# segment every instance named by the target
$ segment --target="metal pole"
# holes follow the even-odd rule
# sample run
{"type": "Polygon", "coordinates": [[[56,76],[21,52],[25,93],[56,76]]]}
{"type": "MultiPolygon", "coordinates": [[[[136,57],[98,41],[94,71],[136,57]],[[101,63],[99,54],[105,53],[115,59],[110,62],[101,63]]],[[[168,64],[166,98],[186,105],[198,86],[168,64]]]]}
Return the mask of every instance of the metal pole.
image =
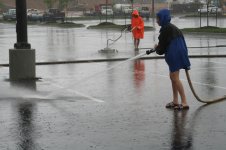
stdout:
{"type": "Polygon", "coordinates": [[[207,5],[207,28],[209,25],[209,2],[207,5]]]}
{"type": "Polygon", "coordinates": [[[17,43],[14,44],[14,48],[19,49],[29,49],[31,48],[30,43],[29,45],[27,38],[28,40],[27,35],[27,13],[26,0],[16,0],[16,19],[17,17],[16,27],[17,39],[17,43]]]}
{"type": "Polygon", "coordinates": [[[155,11],[154,6],[154,0],[152,0],[152,18],[156,17],[154,16],[155,14],[154,9],[155,11]]]}
{"type": "Polygon", "coordinates": [[[218,14],[218,8],[216,8],[216,26],[217,28],[217,24],[218,14]]]}
{"type": "Polygon", "coordinates": [[[216,28],[217,26],[218,14],[218,2],[220,1],[217,0],[217,4],[216,13],[216,28]]]}
{"type": "Polygon", "coordinates": [[[202,11],[201,13],[201,7],[200,10],[200,29],[201,27],[201,15],[202,11]]]}
{"type": "Polygon", "coordinates": [[[16,18],[17,22],[16,25],[17,43],[14,44],[14,49],[9,49],[9,70],[10,80],[35,80],[36,78],[35,71],[36,73],[35,64],[35,50],[31,49],[31,45],[28,43],[27,28],[27,15],[26,0],[16,0],[16,18]]]}
{"type": "Polygon", "coordinates": [[[108,0],[106,0],[106,23],[107,21],[107,10],[108,0]]]}

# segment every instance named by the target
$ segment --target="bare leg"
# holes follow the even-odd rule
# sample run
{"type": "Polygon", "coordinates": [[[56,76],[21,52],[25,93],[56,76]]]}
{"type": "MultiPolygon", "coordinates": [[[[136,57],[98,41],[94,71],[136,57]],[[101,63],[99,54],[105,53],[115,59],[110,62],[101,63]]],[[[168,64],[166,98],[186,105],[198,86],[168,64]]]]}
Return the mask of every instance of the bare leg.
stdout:
{"type": "Polygon", "coordinates": [[[137,39],[137,48],[138,48],[140,43],[140,39],[137,39]]]}
{"type": "Polygon", "coordinates": [[[181,103],[183,106],[187,106],[187,102],[184,90],[182,83],[179,78],[179,71],[174,72],[170,73],[170,78],[172,83],[174,98],[175,101],[177,99],[175,99],[177,96],[177,92],[178,92],[181,98],[181,103]]]}
{"type": "Polygon", "coordinates": [[[138,40],[134,38],[134,46],[136,49],[136,40],[138,40]]]}
{"type": "Polygon", "coordinates": [[[173,102],[174,104],[178,104],[179,103],[178,100],[178,91],[174,82],[173,83],[171,78],[172,89],[173,93],[173,102]]]}
{"type": "Polygon", "coordinates": [[[135,49],[138,49],[139,43],[140,43],[140,39],[135,39],[134,37],[134,45],[135,49]]]}

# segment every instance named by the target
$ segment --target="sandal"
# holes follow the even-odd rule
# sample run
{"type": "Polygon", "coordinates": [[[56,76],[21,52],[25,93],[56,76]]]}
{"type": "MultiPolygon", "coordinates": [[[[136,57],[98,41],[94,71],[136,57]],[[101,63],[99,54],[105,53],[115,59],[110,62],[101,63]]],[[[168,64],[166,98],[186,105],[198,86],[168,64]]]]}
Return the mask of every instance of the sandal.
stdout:
{"type": "Polygon", "coordinates": [[[168,103],[165,107],[168,108],[174,108],[178,106],[180,104],[176,104],[173,102],[168,103]]]}
{"type": "Polygon", "coordinates": [[[188,110],[189,108],[189,106],[188,105],[184,106],[181,104],[178,105],[173,108],[176,110],[188,110]]]}

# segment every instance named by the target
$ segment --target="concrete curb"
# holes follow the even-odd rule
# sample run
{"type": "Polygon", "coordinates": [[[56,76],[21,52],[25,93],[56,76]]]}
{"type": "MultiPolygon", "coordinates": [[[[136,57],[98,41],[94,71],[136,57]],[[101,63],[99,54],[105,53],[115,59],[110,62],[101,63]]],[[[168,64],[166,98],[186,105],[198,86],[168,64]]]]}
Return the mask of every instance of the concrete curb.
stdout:
{"type": "MultiPolygon", "coordinates": [[[[113,58],[109,59],[91,59],[77,60],[61,61],[44,62],[36,62],[36,65],[52,65],[65,64],[82,63],[90,63],[101,62],[118,61],[123,61],[128,59],[130,58],[113,58]]],[[[226,55],[189,55],[189,58],[222,58],[226,57],[226,55]]],[[[151,56],[147,57],[148,56],[144,57],[138,58],[143,60],[152,59],[164,59],[164,56],[151,56]]],[[[9,67],[9,64],[0,64],[0,67],[9,67]]]]}

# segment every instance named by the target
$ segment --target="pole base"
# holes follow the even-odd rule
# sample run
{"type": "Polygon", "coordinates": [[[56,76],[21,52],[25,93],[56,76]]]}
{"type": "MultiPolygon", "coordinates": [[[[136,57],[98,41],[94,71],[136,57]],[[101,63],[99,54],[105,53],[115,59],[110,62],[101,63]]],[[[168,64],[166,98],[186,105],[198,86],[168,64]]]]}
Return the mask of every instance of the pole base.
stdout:
{"type": "Polygon", "coordinates": [[[115,49],[112,49],[107,47],[98,51],[101,53],[116,53],[119,52],[115,49]]]}
{"type": "Polygon", "coordinates": [[[9,52],[9,68],[10,80],[27,80],[36,79],[35,59],[35,50],[33,49],[10,49],[9,52]]]}
{"type": "Polygon", "coordinates": [[[31,49],[31,45],[29,43],[23,42],[17,42],[19,43],[15,43],[14,46],[15,49],[31,49]]]}

